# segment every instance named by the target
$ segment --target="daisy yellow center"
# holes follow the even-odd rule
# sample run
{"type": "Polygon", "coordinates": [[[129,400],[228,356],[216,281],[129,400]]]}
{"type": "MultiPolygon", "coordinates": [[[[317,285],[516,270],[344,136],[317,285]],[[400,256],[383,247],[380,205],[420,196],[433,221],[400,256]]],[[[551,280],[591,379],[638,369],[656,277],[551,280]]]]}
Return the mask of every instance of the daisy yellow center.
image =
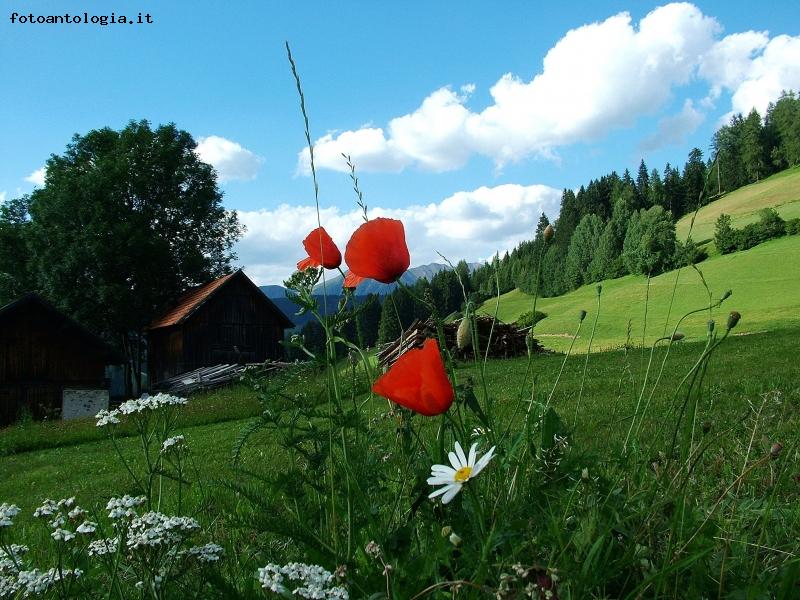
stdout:
{"type": "Polygon", "coordinates": [[[468,466],[463,466],[457,470],[454,476],[454,481],[461,483],[465,482],[469,479],[472,472],[472,467],[468,466]]]}

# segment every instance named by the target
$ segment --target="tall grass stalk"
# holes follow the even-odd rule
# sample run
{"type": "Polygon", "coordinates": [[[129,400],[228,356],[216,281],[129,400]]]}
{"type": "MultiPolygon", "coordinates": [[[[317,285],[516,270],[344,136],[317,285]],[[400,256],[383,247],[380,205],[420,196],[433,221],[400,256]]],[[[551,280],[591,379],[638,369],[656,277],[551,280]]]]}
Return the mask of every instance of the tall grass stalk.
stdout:
{"type": "Polygon", "coordinates": [[[594,319],[584,362],[584,366],[581,379],[578,397],[577,399],[573,421],[573,429],[576,425],[578,416],[585,382],[589,359],[591,352],[592,345],[600,312],[600,300],[602,289],[602,285],[597,285],[597,304],[596,313],[594,319]]]}

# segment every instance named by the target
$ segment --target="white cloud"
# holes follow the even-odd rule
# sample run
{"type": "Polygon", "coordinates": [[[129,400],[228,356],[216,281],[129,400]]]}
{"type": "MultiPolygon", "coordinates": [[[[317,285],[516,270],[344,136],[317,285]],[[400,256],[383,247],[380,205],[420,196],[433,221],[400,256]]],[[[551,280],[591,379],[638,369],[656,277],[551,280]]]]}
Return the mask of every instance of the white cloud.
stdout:
{"type": "Polygon", "coordinates": [[[26,181],[32,183],[36,186],[42,187],[45,183],[45,177],[46,167],[42,166],[23,179],[26,181]]]}
{"type": "Polygon", "coordinates": [[[782,90],[800,90],[800,36],[779,35],[770,40],[766,32],[748,31],[727,36],[715,44],[703,59],[699,73],[711,83],[711,98],[718,96],[723,89],[731,91],[731,111],[721,120],[726,123],[733,112],[747,114],[754,107],[763,117],[769,103],[778,99],[782,90]]]}
{"type": "Polygon", "coordinates": [[[255,179],[262,163],[263,158],[244,148],[240,144],[219,136],[200,137],[195,152],[201,160],[213,166],[217,172],[219,179],[223,182],[237,180],[251,180],[255,179]]]}
{"type": "Polygon", "coordinates": [[[640,151],[652,151],[668,145],[675,145],[684,143],[689,134],[695,131],[703,121],[705,117],[704,113],[697,109],[691,99],[686,99],[682,109],[678,114],[665,117],[659,121],[657,133],[647,137],[640,143],[640,151]]]}
{"type": "MultiPolygon", "coordinates": [[[[439,202],[398,209],[375,208],[370,210],[370,218],[381,216],[401,219],[404,224],[413,266],[442,261],[437,250],[454,262],[462,259],[473,261],[488,258],[496,252],[510,250],[521,241],[532,238],[540,215],[544,211],[552,220],[557,215],[562,191],[542,185],[527,186],[508,184],[491,188],[483,187],[470,191],[458,192],[439,202]]],[[[280,283],[293,271],[296,263],[304,254],[300,240],[318,224],[314,207],[283,204],[272,210],[238,211],[239,218],[248,230],[237,246],[237,252],[249,275],[259,284],[280,283]]],[[[320,220],[343,252],[350,235],[362,221],[360,211],[343,212],[334,206],[321,210],[320,220]]]]}
{"type": "Polygon", "coordinates": [[[4,203],[6,199],[7,195],[7,193],[6,191],[2,191],[1,193],[0,191],[0,204],[4,203]]]}
{"type": "MultiPolygon", "coordinates": [[[[635,26],[627,12],[571,30],[545,55],[542,71],[528,82],[510,73],[503,75],[490,90],[493,103],[477,113],[466,106],[475,85],[463,86],[458,94],[445,86],[429,95],[415,111],[391,120],[386,130],[374,127],[326,135],[314,144],[320,167],[344,170],[341,153],[350,154],[360,170],[399,171],[411,165],[437,172],[462,167],[474,153],[490,157],[498,166],[530,156],[553,157],[558,146],[595,139],[614,129],[633,125],[639,115],[654,113],[669,100],[673,87],[690,82],[703,55],[711,48],[720,25],[691,4],[677,3],[656,8],[635,26]]],[[[308,172],[308,152],[300,152],[299,171],[308,172]]]]}

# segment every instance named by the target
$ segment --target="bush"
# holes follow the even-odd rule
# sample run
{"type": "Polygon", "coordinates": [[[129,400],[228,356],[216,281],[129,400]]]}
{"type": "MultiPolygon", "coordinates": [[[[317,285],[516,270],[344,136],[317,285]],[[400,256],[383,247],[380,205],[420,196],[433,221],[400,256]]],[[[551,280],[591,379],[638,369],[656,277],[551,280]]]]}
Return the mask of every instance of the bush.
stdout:
{"type": "Polygon", "coordinates": [[[738,246],[738,231],[734,230],[731,224],[731,217],[723,212],[716,221],[715,227],[714,242],[720,253],[725,254],[735,251],[738,246]]]}
{"type": "Polygon", "coordinates": [[[735,246],[736,250],[746,250],[756,246],[768,239],[764,237],[763,229],[759,223],[753,223],[747,225],[740,230],[735,230],[735,246]]]}
{"type": "Polygon", "coordinates": [[[528,311],[522,314],[518,318],[515,323],[519,328],[524,328],[533,326],[543,319],[547,317],[547,314],[537,310],[535,313],[532,311],[528,311]]]}
{"type": "Polygon", "coordinates": [[[705,248],[701,247],[701,244],[694,242],[690,236],[685,243],[678,241],[676,243],[674,262],[676,267],[686,266],[699,263],[708,258],[708,254],[705,248]]]}
{"type": "Polygon", "coordinates": [[[785,221],[785,235],[796,235],[800,234],[800,218],[796,218],[785,221]]]}
{"type": "Polygon", "coordinates": [[[785,235],[785,222],[779,215],[775,209],[771,208],[763,208],[759,213],[759,224],[762,229],[762,236],[764,237],[764,241],[785,235]]]}

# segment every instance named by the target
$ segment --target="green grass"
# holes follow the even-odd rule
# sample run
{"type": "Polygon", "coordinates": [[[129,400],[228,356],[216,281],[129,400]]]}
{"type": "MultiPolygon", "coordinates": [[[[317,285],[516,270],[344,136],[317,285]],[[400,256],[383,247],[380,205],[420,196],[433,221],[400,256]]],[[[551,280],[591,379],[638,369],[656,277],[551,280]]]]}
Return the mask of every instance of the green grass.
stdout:
{"type": "MultiPolygon", "coordinates": [[[[576,425],[570,428],[569,470],[578,474],[563,493],[554,481],[540,480],[545,508],[537,507],[518,525],[543,543],[576,591],[571,597],[615,597],[612,590],[600,595],[606,571],[626,572],[618,563],[608,570],[590,548],[609,549],[626,534],[632,557],[648,535],[640,524],[667,514],[651,507],[655,483],[648,465],[668,443],[675,420],[677,382],[702,353],[703,343],[679,342],[671,347],[664,377],[656,391],[633,455],[625,461],[620,449],[642,386],[646,365],[639,352],[617,351],[591,354],[576,425]],[[608,526],[626,522],[631,530],[607,537],[608,526]],[[599,482],[581,487],[581,469],[599,482]],[[625,511],[624,519],[609,512],[612,506],[625,511]],[[579,580],[580,564],[593,564],[579,580]],[[597,497],[590,490],[599,485],[597,497]]],[[[800,375],[795,356],[800,329],[790,329],[727,339],[711,362],[695,422],[708,422],[709,432],[701,440],[714,440],[710,449],[701,455],[688,488],[701,516],[757,457],[764,456],[776,440],[785,443],[784,455],[755,469],[719,510],[713,522],[713,535],[731,540],[727,559],[750,565],[748,545],[758,544],[762,553],[773,553],[777,562],[786,563],[786,554],[799,552],[794,532],[800,524],[800,489],[788,477],[799,472],[796,428],[800,425],[800,375]]],[[[255,407],[255,392],[241,386],[190,399],[188,415],[205,414],[203,425],[184,417],[182,430],[191,449],[190,488],[184,513],[197,515],[227,548],[250,547],[233,569],[242,568],[241,578],[252,581],[251,546],[282,557],[294,547],[280,536],[269,537],[261,530],[238,529],[248,512],[244,500],[225,485],[239,476],[230,463],[234,441],[250,419],[231,420],[230,403],[234,396],[244,406],[255,407]]],[[[77,442],[79,435],[66,435],[69,430],[83,431],[85,423],[62,423],[61,445],[0,457],[0,502],[14,502],[24,509],[15,521],[14,534],[34,548],[46,548],[50,530],[30,516],[42,499],[75,496],[80,505],[101,510],[108,497],[136,491],[108,439],[77,442]]],[[[563,354],[534,355],[528,371],[528,358],[488,361],[486,380],[499,430],[519,431],[527,400],[533,392],[541,402],[550,395],[564,360],[563,354]]],[[[242,466],[269,477],[286,470],[284,452],[271,432],[255,435],[244,452],[242,466]]],[[[585,357],[568,358],[551,404],[567,424],[573,423],[585,357]]],[[[397,452],[399,442],[393,420],[378,418],[375,425],[385,433],[385,443],[375,452],[397,452]]],[[[471,362],[457,364],[458,381],[481,385],[477,367],[471,362]]],[[[136,436],[119,440],[122,453],[133,462],[140,453],[136,436]]],[[[422,436],[432,436],[440,420],[414,417],[422,436]]],[[[28,434],[42,441],[53,424],[27,424],[28,434]]],[[[367,414],[377,416],[386,412],[386,401],[375,397],[367,414]]],[[[709,577],[721,567],[697,562],[697,577],[709,577]]],[[[666,574],[656,581],[662,597],[680,595],[666,591],[672,580],[666,574]]],[[[434,521],[435,539],[446,521],[434,521]]],[[[659,365],[667,350],[657,350],[655,364],[659,365]]],[[[650,550],[655,557],[663,550],[654,543],[650,550]]],[[[161,508],[167,513],[175,509],[172,502],[161,508]]],[[[681,544],[692,530],[675,538],[681,544]]],[[[263,553],[252,561],[263,564],[263,553]]],[[[493,469],[482,483],[488,484],[493,469]]]]}
{"type": "MultiPolygon", "coordinates": [[[[680,327],[689,339],[704,339],[707,321],[710,317],[723,326],[730,310],[738,310],[743,316],[735,332],[739,335],[800,326],[800,278],[797,274],[797,267],[800,263],[800,236],[789,236],[770,241],[747,251],[712,257],[697,265],[716,299],[729,289],[734,293],[721,308],[689,317],[680,327]]],[[[602,282],[601,307],[593,346],[596,350],[622,346],[626,341],[629,322],[632,343],[641,344],[645,321],[645,300],[647,292],[647,279],[641,276],[628,276],[602,282]]],[[[678,318],[687,312],[708,305],[708,295],[697,272],[690,267],[653,277],[650,282],[645,338],[647,347],[664,334],[667,321],[671,332],[678,318]],[[678,283],[674,304],[669,309],[677,277],[678,283]]],[[[581,309],[588,312],[575,345],[575,351],[580,352],[587,348],[596,308],[596,284],[590,284],[559,297],[538,299],[537,309],[549,315],[536,326],[536,334],[546,348],[565,351],[578,324],[578,314],[581,309]]],[[[521,314],[532,309],[533,297],[515,290],[500,296],[497,317],[504,322],[513,322],[521,314]]],[[[488,300],[480,310],[486,314],[494,314],[498,300],[488,300]]]]}
{"type": "MultiPolygon", "coordinates": [[[[105,432],[97,428],[93,416],[74,420],[45,422],[26,421],[4,428],[0,428],[0,456],[10,455],[27,451],[81,444],[92,441],[105,439],[105,432]]],[[[199,393],[192,398],[192,403],[181,413],[180,426],[185,427],[240,419],[257,414],[259,407],[250,390],[239,384],[233,384],[220,389],[199,393]]],[[[134,433],[131,427],[122,424],[119,429],[119,436],[128,436],[134,433]]]]}
{"type": "MultiPolygon", "coordinates": [[[[722,213],[731,215],[733,228],[740,228],[758,220],[758,210],[768,207],[775,208],[783,219],[800,218],[800,166],[778,173],[760,182],[743,187],[730,193],[700,209],[697,214],[692,231],[692,238],[699,241],[713,237],[715,222],[722,213]]],[[[693,213],[682,217],[675,226],[678,240],[685,240],[688,234],[693,213]]]]}
{"type": "MultiPolygon", "coordinates": [[[[763,393],[779,391],[783,417],[773,431],[765,432],[764,442],[795,436],[800,408],[800,370],[795,356],[800,329],[729,338],[707,374],[712,383],[711,404],[704,407],[700,420],[712,419],[719,430],[734,425],[748,413],[748,402],[757,402],[763,393]]],[[[13,502],[30,511],[43,499],[76,496],[81,504],[89,506],[112,495],[134,492],[133,486],[114,451],[114,447],[102,431],[101,439],[77,442],[78,435],[62,435],[60,446],[54,440],[49,447],[0,457],[0,502],[13,502]]],[[[638,352],[617,351],[591,354],[576,433],[579,442],[596,452],[619,444],[626,431],[620,425],[633,408],[646,366],[638,352]]],[[[236,438],[249,419],[230,420],[230,412],[223,410],[233,396],[249,407],[256,405],[255,393],[242,385],[190,398],[187,414],[206,413],[203,425],[185,417],[179,430],[185,434],[191,449],[195,501],[199,503],[209,488],[231,477],[231,452],[236,438]]],[[[521,388],[528,397],[533,380],[538,390],[550,391],[563,360],[563,355],[535,355],[528,383],[522,381],[528,359],[490,360],[487,367],[487,385],[504,419],[516,420],[521,388]]],[[[574,414],[583,365],[583,356],[568,360],[552,406],[567,418],[574,414]]],[[[672,345],[668,365],[669,373],[686,372],[702,350],[702,344],[683,342],[672,345]]],[[[274,445],[268,435],[258,435],[244,455],[244,465],[268,464],[275,459],[274,445]]],[[[123,453],[134,460],[140,452],[138,437],[126,437],[118,442],[123,453]]],[[[660,405],[670,402],[675,377],[664,380],[653,401],[660,405]]],[[[463,363],[457,367],[458,378],[479,380],[474,364],[463,363]]],[[[40,439],[52,429],[52,424],[27,424],[30,435],[38,426],[40,439]]],[[[74,421],[61,423],[61,430],[83,432],[84,424],[74,421]]],[[[378,414],[386,408],[385,400],[375,397],[373,409],[378,414]]],[[[663,423],[657,413],[646,429],[658,430],[663,423]]],[[[664,348],[657,351],[655,363],[660,364],[664,348]]],[[[735,435],[728,439],[734,446],[742,441],[735,435]]],[[[20,514],[21,523],[30,520],[20,514]]],[[[656,370],[650,374],[651,384],[656,370]]]]}

